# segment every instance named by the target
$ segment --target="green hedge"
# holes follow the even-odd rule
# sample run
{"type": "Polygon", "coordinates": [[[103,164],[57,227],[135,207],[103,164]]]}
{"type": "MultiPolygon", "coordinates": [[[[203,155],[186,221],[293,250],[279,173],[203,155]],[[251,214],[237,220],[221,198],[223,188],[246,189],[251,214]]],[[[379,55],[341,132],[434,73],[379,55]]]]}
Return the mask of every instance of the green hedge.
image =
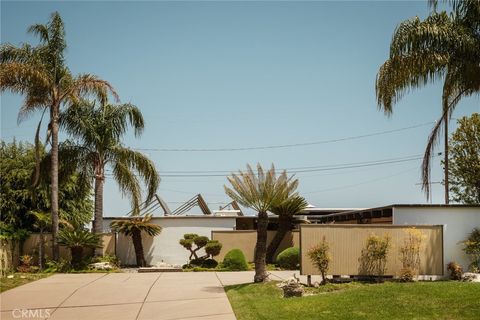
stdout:
{"type": "Polygon", "coordinates": [[[225,256],[223,262],[223,267],[233,271],[244,271],[248,270],[248,266],[244,253],[239,249],[231,249],[225,256]]]}
{"type": "Polygon", "coordinates": [[[286,249],[280,253],[277,257],[276,262],[278,266],[284,269],[294,270],[298,269],[300,261],[300,251],[298,247],[292,247],[286,249]]]}

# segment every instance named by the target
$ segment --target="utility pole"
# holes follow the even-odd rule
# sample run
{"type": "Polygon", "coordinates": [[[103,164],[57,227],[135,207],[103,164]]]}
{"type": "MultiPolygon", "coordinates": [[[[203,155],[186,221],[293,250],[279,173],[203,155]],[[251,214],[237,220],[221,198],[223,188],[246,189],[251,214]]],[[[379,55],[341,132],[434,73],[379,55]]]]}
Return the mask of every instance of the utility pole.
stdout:
{"type": "Polygon", "coordinates": [[[446,114],[445,117],[444,140],[445,138],[444,163],[444,177],[445,197],[445,204],[449,205],[449,178],[448,171],[449,157],[448,159],[449,154],[448,137],[449,139],[448,128],[448,114],[446,114]]]}

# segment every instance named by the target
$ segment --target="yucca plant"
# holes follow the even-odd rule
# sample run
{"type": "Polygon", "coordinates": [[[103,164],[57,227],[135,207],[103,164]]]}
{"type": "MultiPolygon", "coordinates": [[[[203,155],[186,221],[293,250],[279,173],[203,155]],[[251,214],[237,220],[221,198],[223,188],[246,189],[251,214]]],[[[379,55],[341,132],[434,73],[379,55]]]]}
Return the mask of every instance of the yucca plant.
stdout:
{"type": "MultiPolygon", "coordinates": [[[[58,149],[59,117],[61,108],[77,101],[82,97],[92,94],[101,100],[105,100],[109,92],[118,100],[117,94],[109,83],[91,74],[73,75],[66,64],[65,55],[66,45],[64,24],[59,13],[54,11],[48,24],[34,24],[27,31],[39,37],[39,43],[36,47],[26,43],[18,47],[8,43],[0,45],[0,92],[8,91],[25,96],[24,102],[19,112],[19,121],[26,118],[32,113],[38,111],[42,112],[42,118],[47,110],[50,116],[50,120],[48,125],[51,144],[51,200],[53,259],[59,260],[59,250],[57,240],[57,236],[59,229],[59,208],[58,204],[59,194],[58,176],[59,164],[58,149]]],[[[38,147],[41,119],[36,132],[35,142],[38,147]]],[[[37,147],[37,161],[39,158],[39,152],[37,147]]]]}
{"type": "Polygon", "coordinates": [[[421,87],[439,80],[443,81],[442,110],[442,115],[430,134],[423,161],[422,170],[422,186],[428,198],[430,194],[430,167],[431,155],[444,125],[445,151],[445,202],[449,202],[448,165],[448,121],[458,103],[462,98],[480,93],[480,0],[454,0],[444,1],[451,4],[453,8],[452,13],[442,12],[436,12],[437,0],[429,0],[434,11],[423,21],[417,17],[404,21],[396,28],[390,47],[390,56],[380,68],[377,75],[376,90],[378,106],[388,115],[392,114],[394,104],[400,100],[404,94],[421,87]]]}
{"type": "Polygon", "coordinates": [[[254,282],[262,282],[268,280],[268,275],[266,271],[267,230],[268,222],[268,212],[274,207],[281,205],[284,201],[288,201],[290,197],[296,197],[295,191],[298,185],[298,180],[288,177],[286,170],[277,176],[273,165],[266,173],[259,163],[257,166],[257,173],[255,173],[250,165],[247,165],[247,169],[244,173],[240,170],[238,174],[234,174],[227,178],[231,185],[231,187],[224,186],[226,194],[243,206],[252,208],[258,212],[257,227],[257,240],[255,248],[255,255],[254,259],[255,265],[255,271],[254,282]]]}
{"type": "Polygon", "coordinates": [[[59,232],[58,243],[69,248],[71,252],[71,258],[72,256],[71,264],[75,269],[81,265],[84,249],[85,248],[94,248],[101,247],[101,240],[99,236],[90,232],[82,229],[74,230],[69,229],[65,229],[59,232]]]}
{"type": "Polygon", "coordinates": [[[162,229],[159,225],[150,222],[152,218],[152,214],[147,214],[143,216],[138,215],[123,219],[114,220],[111,224],[111,228],[113,231],[121,233],[127,236],[131,236],[133,243],[136,256],[137,267],[146,267],[146,263],[144,255],[144,251],[142,241],[142,233],[146,233],[148,235],[153,237],[159,235],[162,229]]]}
{"type": "Polygon", "coordinates": [[[272,207],[270,211],[278,216],[278,228],[276,232],[274,237],[268,246],[266,256],[267,263],[272,263],[275,253],[286,234],[286,233],[292,229],[292,225],[294,222],[293,216],[299,213],[306,208],[308,204],[304,198],[300,196],[294,196],[290,197],[279,205],[272,207]]]}

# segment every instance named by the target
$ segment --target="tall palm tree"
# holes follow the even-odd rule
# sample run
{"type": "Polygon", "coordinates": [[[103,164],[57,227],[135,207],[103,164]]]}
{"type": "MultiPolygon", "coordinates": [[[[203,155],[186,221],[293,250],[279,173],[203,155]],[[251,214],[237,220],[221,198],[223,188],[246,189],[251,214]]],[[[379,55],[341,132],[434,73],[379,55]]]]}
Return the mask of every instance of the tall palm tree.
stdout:
{"type": "Polygon", "coordinates": [[[422,188],[429,199],[430,195],[430,159],[443,126],[445,143],[445,202],[449,203],[448,166],[448,121],[459,101],[464,97],[480,93],[480,0],[454,0],[448,1],[452,6],[453,10],[451,14],[444,12],[436,12],[437,0],[429,0],[433,12],[423,22],[417,17],[404,21],[396,29],[390,47],[390,55],[388,60],[381,66],[377,75],[376,90],[378,106],[388,115],[392,114],[394,104],[400,100],[410,90],[422,87],[431,82],[443,80],[442,109],[442,114],[431,132],[427,145],[422,166],[422,188]]]}
{"type": "MultiPolygon", "coordinates": [[[[104,101],[110,92],[118,100],[117,94],[109,83],[93,75],[87,74],[73,75],[67,67],[64,54],[66,47],[64,24],[58,12],[54,12],[48,24],[34,24],[27,31],[39,37],[39,43],[36,47],[25,43],[19,47],[9,44],[1,44],[0,49],[0,92],[8,91],[26,96],[18,116],[19,122],[35,111],[43,111],[42,118],[45,112],[49,110],[49,133],[51,137],[51,205],[53,248],[53,260],[59,260],[59,249],[57,240],[58,228],[58,213],[59,209],[58,200],[58,134],[59,128],[58,121],[61,108],[67,104],[78,101],[81,96],[93,95],[104,101]]],[[[35,140],[38,145],[41,120],[37,128],[35,140]]]]}
{"type": "Polygon", "coordinates": [[[293,220],[293,216],[299,213],[306,208],[308,204],[304,198],[300,196],[293,196],[278,205],[271,208],[270,211],[278,216],[278,228],[276,232],[274,237],[270,243],[267,248],[266,259],[268,263],[272,263],[275,253],[286,234],[286,233],[292,229],[293,220]]]}
{"type": "Polygon", "coordinates": [[[141,200],[141,190],[139,178],[144,181],[147,187],[147,203],[152,199],[159,185],[160,179],[156,169],[154,163],[143,154],[125,147],[120,142],[131,125],[136,137],[140,136],[144,128],[144,119],[139,109],[131,104],[124,104],[116,105],[106,104],[96,107],[94,103],[84,101],[77,106],[68,108],[60,117],[60,126],[77,141],[66,141],[60,145],[60,154],[72,165],[71,170],[75,169],[85,177],[92,177],[94,181],[94,189],[95,197],[93,230],[95,234],[101,234],[103,230],[103,190],[105,181],[106,167],[112,168],[112,177],[118,184],[123,194],[131,199],[134,213],[138,213],[141,200]]]}
{"type": "Polygon", "coordinates": [[[227,178],[231,185],[231,188],[224,186],[225,191],[228,196],[242,205],[246,207],[250,207],[258,212],[257,227],[257,239],[254,258],[255,266],[255,271],[254,282],[262,282],[268,280],[268,275],[266,271],[267,228],[268,226],[268,213],[273,207],[278,206],[283,202],[297,195],[295,191],[298,185],[298,180],[287,176],[286,170],[277,176],[273,164],[270,170],[265,172],[259,163],[257,166],[257,173],[256,175],[251,166],[247,164],[247,169],[244,173],[240,170],[238,174],[233,174],[227,178]]]}
{"type": "Polygon", "coordinates": [[[146,267],[146,263],[144,255],[144,251],[142,241],[142,233],[145,233],[152,237],[157,235],[161,233],[162,228],[158,225],[150,222],[152,217],[151,213],[144,216],[135,215],[130,218],[126,219],[120,219],[112,221],[111,226],[112,230],[119,232],[127,236],[131,236],[133,243],[136,256],[137,267],[146,267]]]}

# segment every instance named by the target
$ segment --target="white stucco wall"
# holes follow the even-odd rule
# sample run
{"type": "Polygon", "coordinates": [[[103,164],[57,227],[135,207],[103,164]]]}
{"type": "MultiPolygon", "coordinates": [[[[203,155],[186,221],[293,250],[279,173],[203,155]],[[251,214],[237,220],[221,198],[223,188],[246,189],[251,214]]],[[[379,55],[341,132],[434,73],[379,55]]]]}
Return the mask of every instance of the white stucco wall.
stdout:
{"type": "MultiPolygon", "coordinates": [[[[143,236],[143,243],[145,256],[147,264],[154,265],[158,262],[164,262],[175,265],[182,265],[188,262],[189,252],[178,243],[185,233],[194,233],[211,238],[211,230],[234,230],[236,222],[236,217],[208,217],[202,216],[198,217],[184,216],[180,217],[156,217],[151,220],[162,227],[162,232],[157,236],[152,238],[146,235],[143,236]]],[[[126,237],[122,235],[118,235],[117,242],[117,256],[120,260],[122,264],[133,265],[136,263],[134,250],[131,237],[126,237]]],[[[105,229],[109,229],[109,225],[112,220],[104,219],[105,229]]]]}
{"type": "Polygon", "coordinates": [[[393,224],[400,225],[410,224],[415,225],[444,225],[444,271],[446,276],[446,264],[452,261],[455,261],[463,266],[466,271],[470,262],[465,254],[462,250],[462,245],[459,243],[467,238],[469,233],[476,227],[480,229],[480,208],[468,207],[394,207],[393,212],[393,224]]]}

